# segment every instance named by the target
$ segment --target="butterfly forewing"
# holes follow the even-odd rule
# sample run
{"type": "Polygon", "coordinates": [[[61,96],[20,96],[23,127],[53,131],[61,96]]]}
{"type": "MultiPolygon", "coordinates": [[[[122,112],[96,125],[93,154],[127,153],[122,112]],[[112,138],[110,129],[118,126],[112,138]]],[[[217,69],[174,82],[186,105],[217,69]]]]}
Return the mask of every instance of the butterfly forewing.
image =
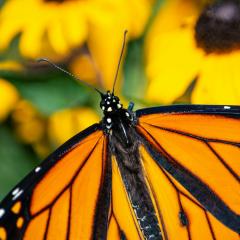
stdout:
{"type": "Polygon", "coordinates": [[[19,198],[13,199],[7,197],[1,206],[8,205],[5,209],[5,213],[2,217],[0,221],[2,232],[6,235],[6,239],[66,239],[76,239],[80,238],[87,239],[91,239],[93,224],[94,226],[95,209],[97,205],[97,201],[105,171],[106,151],[106,138],[101,130],[97,130],[98,127],[95,126],[69,141],[68,148],[62,147],[45,161],[39,172],[45,172],[39,180],[31,183],[27,181],[29,177],[24,180],[24,184],[20,184],[16,189],[20,189],[24,192],[19,198]],[[17,202],[21,203],[21,209],[17,212],[13,212],[12,208],[17,202]],[[24,224],[18,229],[16,225],[19,218],[23,218],[24,224]],[[50,165],[49,169],[44,165],[50,165]]]}

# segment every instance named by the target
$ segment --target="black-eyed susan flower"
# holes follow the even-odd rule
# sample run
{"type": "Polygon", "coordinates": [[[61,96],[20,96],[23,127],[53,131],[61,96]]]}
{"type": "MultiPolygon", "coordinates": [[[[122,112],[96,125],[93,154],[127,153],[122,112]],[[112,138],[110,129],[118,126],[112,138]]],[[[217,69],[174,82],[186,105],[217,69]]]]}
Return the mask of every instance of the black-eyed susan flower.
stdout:
{"type": "Polygon", "coordinates": [[[5,2],[0,13],[0,49],[5,49],[17,34],[21,32],[20,41],[20,50],[23,55],[34,58],[44,54],[55,53],[58,55],[65,55],[78,46],[81,46],[88,38],[91,45],[94,40],[94,47],[102,46],[102,42],[110,42],[117,37],[115,33],[122,36],[123,29],[128,28],[132,36],[138,36],[144,27],[144,22],[149,15],[150,7],[147,0],[142,0],[138,1],[134,0],[129,1],[123,0],[112,1],[104,0],[86,0],[88,1],[76,0],[69,1],[65,0],[25,0],[21,1],[17,0],[10,0],[5,2]],[[132,13],[133,9],[135,13],[133,18],[132,13]]]}
{"type": "Polygon", "coordinates": [[[69,1],[65,0],[25,0],[21,1],[17,0],[10,0],[5,2],[0,12],[0,49],[4,50],[8,47],[13,38],[20,32],[19,45],[20,51],[24,56],[32,58],[46,56],[55,61],[65,57],[75,49],[87,45],[96,66],[104,81],[103,87],[110,88],[114,77],[122,43],[124,30],[128,29],[128,39],[138,38],[143,32],[146,24],[151,13],[151,10],[154,0],[118,0],[114,1],[104,0],[75,0],[69,1]]]}
{"type": "Polygon", "coordinates": [[[1,101],[0,108],[0,121],[6,120],[5,119],[13,109],[19,98],[19,95],[17,89],[9,82],[3,79],[0,79],[0,97],[1,101]]]}
{"type": "Polygon", "coordinates": [[[48,134],[51,142],[56,146],[58,146],[63,143],[71,137],[76,134],[93,124],[100,121],[100,118],[97,113],[90,108],[86,107],[79,107],[81,108],[70,109],[66,109],[59,111],[56,112],[50,116],[48,123],[48,134]]]}
{"type": "Polygon", "coordinates": [[[13,38],[19,33],[21,33],[20,42],[20,49],[23,55],[30,57],[36,57],[45,50],[52,50],[60,55],[65,54],[73,47],[83,42],[86,38],[87,32],[85,10],[85,1],[65,1],[33,0],[25,0],[21,1],[17,0],[8,0],[3,6],[0,15],[1,22],[0,27],[0,33],[1,37],[0,42],[0,48],[5,49],[13,38]]]}
{"type": "Polygon", "coordinates": [[[194,1],[189,2],[187,11],[181,16],[182,10],[178,12],[179,4],[183,7],[186,1],[180,0],[169,0],[159,13],[165,16],[165,18],[157,18],[153,28],[149,33],[152,37],[147,40],[147,51],[146,70],[149,81],[149,85],[147,93],[147,98],[151,100],[163,103],[168,103],[172,102],[181,96],[196,79],[196,82],[191,97],[192,103],[225,104],[240,104],[240,73],[239,69],[240,55],[240,2],[234,0],[216,1],[200,12],[194,1]],[[178,23],[171,24],[168,30],[166,26],[161,30],[164,21],[167,25],[167,21],[173,16],[168,16],[165,10],[175,12],[178,23]],[[170,9],[169,4],[172,4],[170,9]]]}

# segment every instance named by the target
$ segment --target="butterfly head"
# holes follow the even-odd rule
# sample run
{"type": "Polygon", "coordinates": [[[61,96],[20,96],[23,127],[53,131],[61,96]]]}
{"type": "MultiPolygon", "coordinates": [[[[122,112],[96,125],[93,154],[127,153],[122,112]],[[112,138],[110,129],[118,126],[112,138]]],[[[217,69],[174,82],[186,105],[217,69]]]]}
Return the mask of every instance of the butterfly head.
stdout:
{"type": "Polygon", "coordinates": [[[119,98],[109,91],[106,92],[108,93],[101,95],[102,99],[100,103],[100,106],[104,114],[110,113],[114,113],[123,108],[123,106],[120,101],[119,98]]]}

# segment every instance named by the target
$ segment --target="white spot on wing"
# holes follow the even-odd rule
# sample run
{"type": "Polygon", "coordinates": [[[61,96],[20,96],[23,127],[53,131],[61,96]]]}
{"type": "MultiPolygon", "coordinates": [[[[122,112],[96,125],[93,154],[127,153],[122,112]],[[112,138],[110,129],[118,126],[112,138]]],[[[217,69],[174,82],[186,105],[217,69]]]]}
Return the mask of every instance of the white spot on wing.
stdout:
{"type": "Polygon", "coordinates": [[[5,210],[1,208],[0,211],[0,220],[2,218],[5,213],[5,210]]]}
{"type": "Polygon", "coordinates": [[[36,173],[40,171],[41,169],[41,167],[36,167],[35,170],[36,173]]]}
{"type": "Polygon", "coordinates": [[[108,107],[107,111],[110,112],[112,111],[112,107],[108,107]]]}
{"type": "Polygon", "coordinates": [[[111,118],[107,118],[107,122],[110,123],[112,122],[111,118]]]}
{"type": "Polygon", "coordinates": [[[23,190],[21,190],[15,195],[14,196],[12,199],[12,200],[16,200],[23,192],[23,190]]]}
{"type": "Polygon", "coordinates": [[[21,189],[17,188],[13,190],[12,195],[16,195],[20,190],[21,189]]]}
{"type": "Polygon", "coordinates": [[[231,109],[231,107],[229,106],[224,106],[224,109],[231,109]]]}
{"type": "Polygon", "coordinates": [[[21,190],[18,188],[16,188],[12,193],[13,197],[12,200],[16,200],[23,192],[23,190],[21,190]]]}

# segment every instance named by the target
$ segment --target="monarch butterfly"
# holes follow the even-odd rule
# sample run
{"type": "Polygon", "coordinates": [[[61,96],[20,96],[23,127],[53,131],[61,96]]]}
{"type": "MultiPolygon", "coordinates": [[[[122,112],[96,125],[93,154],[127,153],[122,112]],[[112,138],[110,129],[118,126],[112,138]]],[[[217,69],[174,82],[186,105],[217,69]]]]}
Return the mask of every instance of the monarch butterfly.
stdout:
{"type": "MultiPolygon", "coordinates": [[[[136,239],[159,240],[175,240],[217,239],[232,240],[239,239],[240,225],[240,107],[234,106],[183,105],[155,107],[133,111],[133,103],[126,110],[115,95],[114,90],[103,93],[97,90],[101,96],[100,106],[104,116],[101,122],[91,126],[65,143],[45,160],[41,165],[36,167],[24,180],[13,189],[0,205],[0,239],[49,240],[106,239],[111,240],[136,239]]],[[[121,60],[125,42],[125,37],[120,59],[121,60]]]]}

